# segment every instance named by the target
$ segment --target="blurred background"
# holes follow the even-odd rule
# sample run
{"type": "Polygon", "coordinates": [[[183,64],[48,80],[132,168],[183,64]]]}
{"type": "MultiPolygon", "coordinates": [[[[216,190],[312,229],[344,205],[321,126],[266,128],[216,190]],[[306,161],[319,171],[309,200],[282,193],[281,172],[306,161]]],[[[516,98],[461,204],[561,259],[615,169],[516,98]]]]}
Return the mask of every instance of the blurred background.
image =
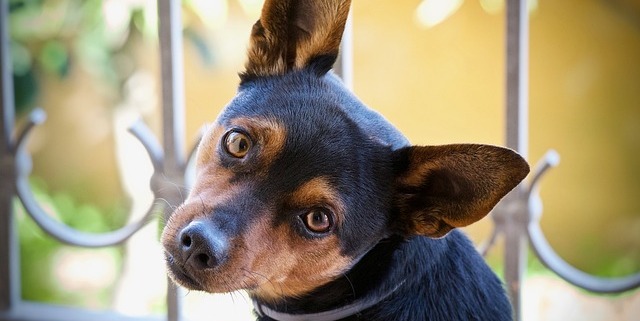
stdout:
{"type": "MultiPolygon", "coordinates": [[[[147,154],[126,128],[142,117],[161,138],[160,83],[156,7],[154,0],[10,0],[10,32],[17,113],[21,120],[37,105],[47,111],[49,119],[35,130],[29,146],[34,162],[31,184],[40,202],[54,217],[81,231],[101,232],[115,229],[143,214],[154,201],[148,186],[152,170],[147,154]]],[[[640,271],[640,63],[640,0],[531,0],[530,5],[530,163],[534,164],[549,149],[557,150],[563,161],[543,179],[541,194],[544,205],[542,226],[550,243],[562,257],[577,268],[599,276],[621,276],[640,271]]],[[[405,0],[401,1],[357,0],[353,2],[354,91],[366,104],[382,113],[416,144],[438,144],[470,142],[504,145],[505,0],[405,0]]],[[[166,283],[161,250],[157,241],[160,222],[151,223],[123,247],[89,250],[63,246],[42,232],[16,204],[18,211],[23,299],[97,309],[115,309],[131,315],[163,312],[166,283]]],[[[183,0],[187,146],[191,145],[202,126],[211,121],[235,93],[251,26],[259,16],[262,0],[183,0]]],[[[240,293],[214,302],[189,292],[189,312],[196,319],[234,301],[238,310],[224,320],[246,319],[249,303],[240,293]]],[[[477,244],[487,238],[491,229],[491,219],[486,219],[465,230],[477,244]]],[[[502,244],[495,246],[486,260],[500,273],[502,244]]],[[[529,261],[529,278],[549,274],[532,255],[529,261]]]]}

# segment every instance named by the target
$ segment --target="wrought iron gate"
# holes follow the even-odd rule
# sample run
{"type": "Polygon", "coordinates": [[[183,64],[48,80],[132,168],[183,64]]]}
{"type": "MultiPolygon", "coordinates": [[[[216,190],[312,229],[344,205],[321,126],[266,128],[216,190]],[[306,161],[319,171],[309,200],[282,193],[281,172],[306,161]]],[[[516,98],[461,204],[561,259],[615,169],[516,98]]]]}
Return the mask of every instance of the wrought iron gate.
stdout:
{"type": "MultiPolygon", "coordinates": [[[[151,185],[155,196],[168,202],[164,205],[151,205],[148,214],[141,219],[116,231],[104,234],[90,234],[77,231],[49,217],[35,201],[27,180],[30,170],[30,156],[23,148],[32,128],[45,120],[45,114],[40,109],[32,112],[26,125],[16,133],[8,35],[8,0],[0,0],[0,155],[0,321],[143,320],[157,320],[153,317],[135,318],[108,312],[102,313],[22,301],[20,291],[20,270],[14,212],[12,205],[15,195],[19,198],[30,217],[47,233],[61,242],[88,248],[112,246],[126,241],[149,221],[153,212],[162,211],[165,217],[170,214],[170,208],[181,202],[181,191],[174,186],[183,186],[187,161],[192,155],[183,155],[184,127],[184,102],[180,0],[158,0],[160,50],[162,73],[162,107],[163,130],[162,145],[157,141],[143,123],[136,123],[130,131],[142,142],[151,159],[154,169],[151,185]]],[[[521,320],[521,282],[525,273],[528,245],[547,267],[567,281],[581,288],[598,293],[622,292],[640,286],[640,273],[623,278],[607,279],[592,276],[576,269],[560,258],[547,242],[539,224],[541,213],[538,183],[545,172],[558,163],[558,155],[551,150],[537,165],[528,181],[517,188],[502,201],[492,213],[493,233],[480,250],[484,255],[502,233],[505,239],[505,279],[514,308],[515,320],[521,320]]],[[[528,148],[528,27],[527,0],[507,0],[507,50],[506,145],[526,156],[528,148]]],[[[167,302],[168,310],[165,319],[171,321],[182,321],[180,290],[169,283],[167,302]]],[[[350,33],[347,29],[341,57],[336,70],[350,81],[351,69],[350,33]]]]}

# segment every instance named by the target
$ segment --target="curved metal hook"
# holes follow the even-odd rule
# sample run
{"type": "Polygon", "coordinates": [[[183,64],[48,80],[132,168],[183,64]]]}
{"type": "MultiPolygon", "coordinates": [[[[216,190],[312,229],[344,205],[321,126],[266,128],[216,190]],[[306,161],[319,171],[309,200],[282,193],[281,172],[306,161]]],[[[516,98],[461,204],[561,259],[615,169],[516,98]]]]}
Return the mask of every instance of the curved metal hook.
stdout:
{"type": "Polygon", "coordinates": [[[116,245],[125,241],[141,228],[149,222],[155,213],[155,206],[152,206],[146,214],[139,220],[114,231],[99,234],[82,232],[68,226],[56,220],[45,212],[35,199],[29,184],[28,179],[31,170],[31,166],[26,166],[25,163],[31,163],[31,158],[26,152],[24,146],[33,128],[38,124],[42,123],[46,119],[46,115],[44,111],[40,109],[36,109],[31,114],[28,122],[19,135],[14,146],[16,157],[22,161],[16,163],[16,193],[27,213],[41,229],[61,242],[77,246],[95,248],[116,245]]]}
{"type": "Polygon", "coordinates": [[[92,248],[111,246],[120,244],[128,239],[150,221],[156,212],[155,206],[151,207],[144,217],[137,221],[112,232],[100,233],[92,233],[82,232],[68,226],[54,219],[43,210],[38,204],[30,189],[28,181],[25,177],[20,177],[17,181],[16,186],[17,194],[25,209],[28,214],[41,229],[56,239],[66,244],[83,247],[92,248]]]}
{"type": "Polygon", "coordinates": [[[607,278],[597,277],[586,273],[572,266],[561,258],[550,245],[546,239],[538,223],[537,222],[529,225],[528,230],[529,238],[532,248],[542,263],[563,279],[570,283],[587,290],[600,293],[617,293],[633,289],[640,286],[640,273],[625,277],[617,278],[607,278]]]}
{"type": "Polygon", "coordinates": [[[553,149],[548,151],[536,165],[532,174],[532,178],[526,187],[526,194],[522,195],[526,197],[528,213],[528,221],[531,222],[540,220],[542,215],[543,210],[542,201],[539,195],[539,184],[541,179],[552,167],[556,167],[560,161],[560,155],[553,149]]]}
{"type": "Polygon", "coordinates": [[[129,128],[129,132],[132,134],[140,141],[147,152],[154,168],[155,173],[161,173],[163,169],[163,163],[164,155],[163,150],[159,143],[151,131],[148,127],[143,121],[139,119],[129,128]]]}
{"type": "Polygon", "coordinates": [[[640,273],[625,277],[615,278],[604,278],[591,275],[580,270],[572,266],[560,257],[551,246],[544,235],[539,223],[542,211],[542,203],[539,194],[539,184],[540,180],[549,169],[558,165],[560,158],[556,151],[550,150],[545,155],[536,167],[531,181],[528,190],[529,211],[531,215],[527,230],[530,244],[534,252],[543,264],[563,279],[574,285],[589,291],[600,293],[616,293],[626,291],[640,286],[640,273]]]}
{"type": "Polygon", "coordinates": [[[537,163],[533,172],[532,179],[528,185],[527,193],[531,194],[533,190],[537,188],[540,180],[548,170],[559,165],[560,157],[556,150],[550,149],[552,150],[547,151],[541,160],[537,163]]]}
{"type": "Polygon", "coordinates": [[[497,237],[500,232],[499,228],[494,224],[493,223],[493,228],[491,234],[487,240],[486,240],[476,247],[476,250],[484,257],[488,254],[489,250],[494,247],[496,240],[497,242],[497,237]]]}
{"type": "Polygon", "coordinates": [[[20,132],[15,142],[14,151],[16,151],[21,147],[33,128],[37,125],[39,125],[45,122],[47,117],[46,112],[40,108],[36,108],[29,114],[27,122],[20,132]]]}

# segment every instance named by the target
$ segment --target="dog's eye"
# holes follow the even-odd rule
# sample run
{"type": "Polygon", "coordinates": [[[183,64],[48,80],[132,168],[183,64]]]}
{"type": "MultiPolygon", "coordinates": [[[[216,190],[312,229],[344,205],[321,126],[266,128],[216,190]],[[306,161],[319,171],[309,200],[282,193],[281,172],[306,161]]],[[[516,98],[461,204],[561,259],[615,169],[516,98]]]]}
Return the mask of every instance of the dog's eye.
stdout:
{"type": "Polygon", "coordinates": [[[315,208],[300,217],[308,230],[314,233],[325,233],[330,231],[333,226],[333,218],[328,210],[320,208],[315,208]]]}
{"type": "Polygon", "coordinates": [[[250,138],[245,134],[237,130],[231,130],[225,135],[224,144],[227,153],[234,157],[238,158],[242,158],[246,156],[252,144],[250,138]]]}

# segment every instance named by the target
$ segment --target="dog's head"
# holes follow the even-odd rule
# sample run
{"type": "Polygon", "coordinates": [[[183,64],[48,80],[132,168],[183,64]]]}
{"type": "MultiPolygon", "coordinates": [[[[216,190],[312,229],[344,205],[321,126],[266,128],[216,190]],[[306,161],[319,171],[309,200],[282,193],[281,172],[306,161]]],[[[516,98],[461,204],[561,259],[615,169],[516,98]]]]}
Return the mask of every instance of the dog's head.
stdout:
{"type": "Polygon", "coordinates": [[[329,70],[336,58],[350,3],[346,0],[314,1],[266,1],[260,20],[253,27],[247,65],[237,94],[204,136],[198,148],[196,165],[197,179],[187,199],[172,215],[163,232],[162,243],[166,251],[169,273],[174,281],[188,288],[212,292],[224,292],[245,289],[259,299],[270,301],[302,295],[340,276],[379,241],[392,235],[442,237],[454,228],[468,225],[484,217],[499,200],[522,180],[529,171],[526,162],[510,149],[483,145],[411,146],[392,125],[358,101],[329,70]]]}

